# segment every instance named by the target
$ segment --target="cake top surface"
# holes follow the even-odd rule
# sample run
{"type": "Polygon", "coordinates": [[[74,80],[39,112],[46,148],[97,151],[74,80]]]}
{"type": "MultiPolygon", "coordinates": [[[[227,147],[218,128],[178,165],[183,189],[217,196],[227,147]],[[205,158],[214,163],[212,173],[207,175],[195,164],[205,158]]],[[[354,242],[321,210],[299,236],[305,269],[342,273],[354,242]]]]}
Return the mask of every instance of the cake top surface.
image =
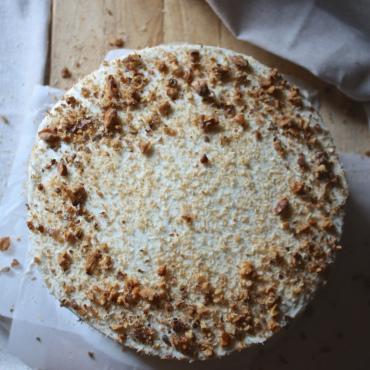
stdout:
{"type": "Polygon", "coordinates": [[[194,45],[172,45],[140,50],[124,58],[106,62],[96,71],[80,81],[53,107],[40,126],[29,167],[29,221],[35,258],[51,291],[63,304],[100,331],[128,347],[164,358],[187,359],[217,357],[264,341],[281,328],[306,305],[321,280],[321,273],[333,259],[340,237],[347,186],[332,140],[317,113],[297,88],[291,85],[275,70],[262,65],[250,57],[220,48],[194,45]]]}

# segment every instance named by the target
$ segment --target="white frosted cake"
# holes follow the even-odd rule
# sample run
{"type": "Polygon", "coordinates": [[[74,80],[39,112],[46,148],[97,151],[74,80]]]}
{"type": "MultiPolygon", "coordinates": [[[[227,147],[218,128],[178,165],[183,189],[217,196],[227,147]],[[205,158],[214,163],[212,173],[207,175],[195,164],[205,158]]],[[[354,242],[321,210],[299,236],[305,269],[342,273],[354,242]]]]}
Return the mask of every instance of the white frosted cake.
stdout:
{"type": "Polygon", "coordinates": [[[265,341],[299,313],[309,301],[322,279],[322,273],[335,257],[342,229],[343,209],[347,196],[347,186],[333,142],[320,117],[296,87],[292,86],[275,70],[262,65],[251,57],[216,47],[189,45],[145,48],[124,58],[104,63],[98,70],[79,81],[53,108],[40,125],[29,168],[29,225],[35,258],[50,290],[61,303],[98,330],[125,346],[166,359],[204,359],[221,356],[265,341]]]}

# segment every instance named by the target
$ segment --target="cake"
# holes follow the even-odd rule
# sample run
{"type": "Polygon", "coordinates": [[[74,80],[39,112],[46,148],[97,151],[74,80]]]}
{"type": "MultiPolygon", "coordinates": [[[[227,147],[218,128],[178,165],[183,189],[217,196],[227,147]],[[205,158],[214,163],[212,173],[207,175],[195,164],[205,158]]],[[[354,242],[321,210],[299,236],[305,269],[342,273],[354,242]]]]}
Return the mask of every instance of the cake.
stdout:
{"type": "Polygon", "coordinates": [[[347,190],[346,181],[331,137],[318,114],[298,88],[288,83],[277,70],[263,65],[251,57],[217,47],[193,45],[164,45],[136,51],[126,57],[107,62],[73,86],[51,110],[40,125],[29,165],[28,203],[29,207],[28,221],[34,258],[51,292],[60,302],[93,327],[124,346],[165,359],[201,360],[223,356],[265,341],[301,312],[323,280],[323,272],[334,259],[340,241],[347,190]]]}

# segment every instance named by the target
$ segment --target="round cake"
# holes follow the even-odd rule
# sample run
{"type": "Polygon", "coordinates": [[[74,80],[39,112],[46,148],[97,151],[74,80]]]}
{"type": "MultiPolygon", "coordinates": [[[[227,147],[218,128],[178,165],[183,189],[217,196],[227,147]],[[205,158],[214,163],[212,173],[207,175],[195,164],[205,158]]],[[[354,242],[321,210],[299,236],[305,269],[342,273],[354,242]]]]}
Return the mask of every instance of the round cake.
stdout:
{"type": "Polygon", "coordinates": [[[339,245],[347,187],[333,142],[320,117],[297,87],[291,85],[275,70],[262,65],[251,57],[216,47],[191,45],[173,45],[143,49],[123,58],[104,63],[98,70],[79,81],[49,112],[40,126],[29,166],[29,226],[35,259],[50,290],[61,303],[98,330],[125,346],[166,359],[204,359],[222,356],[268,339],[304,308],[322,280],[322,273],[333,260],[339,245]]]}

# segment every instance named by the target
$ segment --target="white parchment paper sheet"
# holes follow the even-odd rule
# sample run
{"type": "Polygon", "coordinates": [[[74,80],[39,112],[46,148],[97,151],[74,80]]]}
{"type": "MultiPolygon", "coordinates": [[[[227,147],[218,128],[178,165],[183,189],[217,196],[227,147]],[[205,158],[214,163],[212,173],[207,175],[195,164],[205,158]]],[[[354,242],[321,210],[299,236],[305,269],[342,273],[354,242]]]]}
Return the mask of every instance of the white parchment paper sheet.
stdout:
{"type": "Polygon", "coordinates": [[[308,310],[289,327],[268,344],[246,352],[236,353],[225,359],[189,364],[160,360],[140,355],[130,350],[121,351],[120,347],[84,323],[68,310],[60,307],[58,302],[50,295],[35,267],[27,259],[27,230],[25,226],[25,184],[27,163],[38,125],[42,119],[45,112],[63,92],[40,86],[35,90],[31,106],[30,123],[21,133],[19,146],[10,178],[11,182],[7,192],[7,202],[2,204],[0,211],[0,227],[13,237],[20,236],[22,240],[14,243],[8,256],[9,260],[15,256],[21,261],[23,268],[18,272],[13,272],[7,277],[6,284],[0,278],[0,286],[5,298],[0,300],[0,312],[9,315],[10,308],[14,308],[13,322],[8,345],[9,350],[31,366],[40,369],[115,369],[249,369],[324,369],[333,368],[341,370],[350,368],[367,369],[370,362],[370,354],[367,348],[370,337],[370,159],[346,154],[341,156],[349,181],[351,196],[348,207],[343,243],[346,247],[340,254],[331,272],[327,286],[320,291],[308,310]],[[94,352],[93,360],[87,352],[94,352]]]}

